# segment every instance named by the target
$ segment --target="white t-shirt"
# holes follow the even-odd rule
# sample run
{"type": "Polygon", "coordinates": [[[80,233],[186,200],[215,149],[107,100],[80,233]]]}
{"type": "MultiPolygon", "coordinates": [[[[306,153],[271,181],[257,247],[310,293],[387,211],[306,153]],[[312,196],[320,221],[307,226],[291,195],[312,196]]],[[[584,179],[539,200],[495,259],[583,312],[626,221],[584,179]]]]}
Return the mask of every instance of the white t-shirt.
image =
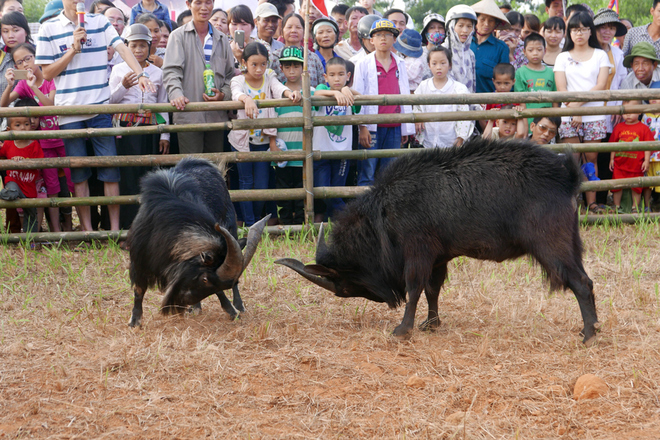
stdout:
{"type": "MultiPolygon", "coordinates": [[[[352,148],[352,125],[336,126],[315,126],[313,132],[313,150],[320,151],[350,151],[352,148]]],[[[352,106],[334,106],[322,106],[315,110],[314,116],[336,116],[353,115],[352,106]]],[[[327,86],[321,85],[315,90],[328,90],[327,86]]]]}
{"type": "MultiPolygon", "coordinates": [[[[602,67],[612,67],[607,54],[602,49],[594,49],[592,56],[588,61],[575,61],[571,56],[569,52],[562,52],[557,56],[554,67],[554,72],[565,72],[568,92],[582,92],[591,90],[596,85],[599,72],[602,67]]],[[[591,122],[604,120],[608,117],[603,115],[596,116],[582,116],[582,122],[591,122]]],[[[585,102],[582,107],[601,107],[605,104],[602,102],[585,102]]],[[[570,122],[571,117],[562,117],[562,122],[570,122]]],[[[561,107],[566,107],[563,103],[561,107]]]]}

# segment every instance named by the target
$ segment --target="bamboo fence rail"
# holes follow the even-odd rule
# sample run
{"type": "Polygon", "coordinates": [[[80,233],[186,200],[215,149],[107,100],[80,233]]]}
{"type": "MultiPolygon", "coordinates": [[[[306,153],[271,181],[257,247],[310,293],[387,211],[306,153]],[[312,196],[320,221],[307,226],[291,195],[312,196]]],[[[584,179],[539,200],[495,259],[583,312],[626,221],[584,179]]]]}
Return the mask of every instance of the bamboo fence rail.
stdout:
{"type": "MultiPolygon", "coordinates": [[[[144,166],[148,167],[167,166],[174,166],[182,159],[191,155],[178,154],[174,155],[118,156],[108,157],[70,157],[39,159],[26,159],[19,162],[0,160],[0,170],[17,169],[71,168],[92,167],[123,167],[144,166]]],[[[204,158],[219,163],[223,162],[234,163],[240,162],[283,161],[305,160],[308,155],[305,151],[293,151],[279,152],[234,152],[197,154],[191,156],[204,158]]],[[[568,149],[575,153],[592,152],[633,151],[653,151],[660,150],[660,141],[650,142],[630,142],[590,144],[556,144],[543,146],[553,151],[564,152],[568,149]]],[[[425,151],[421,149],[357,150],[341,152],[312,151],[313,160],[328,160],[339,159],[360,160],[370,158],[396,157],[425,151]]]]}
{"type": "MultiPolygon", "coordinates": [[[[211,124],[164,125],[57,131],[57,136],[64,139],[83,137],[133,135],[191,131],[266,128],[303,127],[303,151],[252,153],[221,153],[197,155],[214,161],[240,162],[304,160],[303,173],[304,188],[290,189],[229,191],[233,201],[305,199],[305,215],[309,224],[313,222],[313,198],[354,197],[369,189],[362,187],[313,187],[313,161],[324,159],[364,159],[374,157],[394,157],[423,150],[398,149],[373,151],[365,150],[342,152],[319,152],[312,149],[312,131],[314,126],[428,122],[554,116],[591,115],[619,115],[629,113],[660,112],[660,105],[616,105],[596,107],[527,109],[521,110],[479,111],[321,117],[312,117],[312,106],[335,104],[335,100],[310,96],[309,87],[303,87],[303,117],[250,120],[235,120],[211,124]]],[[[396,95],[358,96],[354,102],[358,105],[405,105],[569,102],[660,99],[660,89],[573,93],[557,92],[472,94],[468,95],[396,95]]],[[[149,156],[97,157],[70,157],[51,159],[25,160],[21,162],[0,161],[0,169],[71,168],[93,166],[172,166],[187,155],[154,155],[149,156]]],[[[104,113],[135,112],[146,110],[157,112],[178,112],[169,104],[122,105],[0,108],[0,117],[15,116],[80,115],[104,113]]],[[[53,207],[139,203],[139,195],[124,195],[112,197],[25,199],[13,202],[0,201],[0,208],[17,207],[53,207]]],[[[555,151],[566,151],[569,147],[574,153],[589,152],[660,150],[660,142],[640,143],[562,144],[546,146],[555,151]]],[[[583,182],[580,191],[588,191],[647,186],[660,186],[660,176],[609,181],[583,182]]],[[[189,103],[184,111],[217,111],[243,108],[240,102],[225,101],[214,103],[189,103]]],[[[52,139],[53,131],[0,132],[0,141],[8,139],[52,139]]],[[[300,105],[285,99],[257,101],[258,106],[263,108],[281,106],[300,105]]],[[[617,216],[618,221],[636,221],[638,217],[617,216]]],[[[305,66],[303,82],[308,85],[309,77],[305,66]]],[[[305,57],[309,53],[305,44],[305,57]]],[[[80,233],[89,237],[91,233],[80,233]]]]}

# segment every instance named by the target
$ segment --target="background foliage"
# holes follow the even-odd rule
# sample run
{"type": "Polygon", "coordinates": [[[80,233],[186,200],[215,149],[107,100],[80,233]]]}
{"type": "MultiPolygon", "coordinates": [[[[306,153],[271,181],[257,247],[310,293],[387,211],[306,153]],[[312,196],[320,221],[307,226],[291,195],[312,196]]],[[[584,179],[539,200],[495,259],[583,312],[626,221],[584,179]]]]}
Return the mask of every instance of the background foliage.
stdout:
{"type": "Polygon", "coordinates": [[[49,0],[24,0],[23,3],[24,13],[29,23],[38,23],[39,19],[42,15],[45,7],[49,0]]]}

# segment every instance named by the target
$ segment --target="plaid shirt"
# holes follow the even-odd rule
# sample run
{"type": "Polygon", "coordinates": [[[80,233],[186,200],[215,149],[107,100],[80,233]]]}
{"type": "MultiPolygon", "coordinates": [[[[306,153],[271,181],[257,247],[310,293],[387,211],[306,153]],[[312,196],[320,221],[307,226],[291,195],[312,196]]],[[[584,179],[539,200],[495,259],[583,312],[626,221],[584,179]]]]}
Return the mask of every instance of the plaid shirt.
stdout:
{"type": "Polygon", "coordinates": [[[623,51],[625,56],[629,55],[633,47],[637,44],[643,42],[648,42],[654,47],[656,52],[656,56],[660,57],[660,39],[653,41],[649,34],[648,29],[651,24],[647,24],[642,26],[633,28],[629,30],[625,37],[623,51]]]}

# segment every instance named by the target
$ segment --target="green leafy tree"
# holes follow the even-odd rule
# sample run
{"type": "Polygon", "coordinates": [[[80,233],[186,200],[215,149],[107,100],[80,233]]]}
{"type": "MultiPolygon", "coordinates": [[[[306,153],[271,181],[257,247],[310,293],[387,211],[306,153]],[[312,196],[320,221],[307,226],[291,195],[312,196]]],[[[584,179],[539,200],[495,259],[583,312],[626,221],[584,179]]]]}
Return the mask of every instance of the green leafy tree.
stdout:
{"type": "Polygon", "coordinates": [[[49,0],[24,0],[23,3],[24,13],[29,23],[37,23],[42,15],[46,5],[49,0]]]}
{"type": "Polygon", "coordinates": [[[619,0],[620,13],[620,17],[631,20],[634,26],[641,26],[651,22],[650,10],[652,5],[652,1],[639,0],[641,1],[619,0]]]}
{"type": "Polygon", "coordinates": [[[473,3],[477,1],[465,2],[454,0],[412,0],[407,3],[406,12],[411,16],[415,23],[417,30],[421,31],[423,21],[424,17],[430,13],[438,13],[445,16],[448,10],[453,6],[458,4],[473,3]]]}

